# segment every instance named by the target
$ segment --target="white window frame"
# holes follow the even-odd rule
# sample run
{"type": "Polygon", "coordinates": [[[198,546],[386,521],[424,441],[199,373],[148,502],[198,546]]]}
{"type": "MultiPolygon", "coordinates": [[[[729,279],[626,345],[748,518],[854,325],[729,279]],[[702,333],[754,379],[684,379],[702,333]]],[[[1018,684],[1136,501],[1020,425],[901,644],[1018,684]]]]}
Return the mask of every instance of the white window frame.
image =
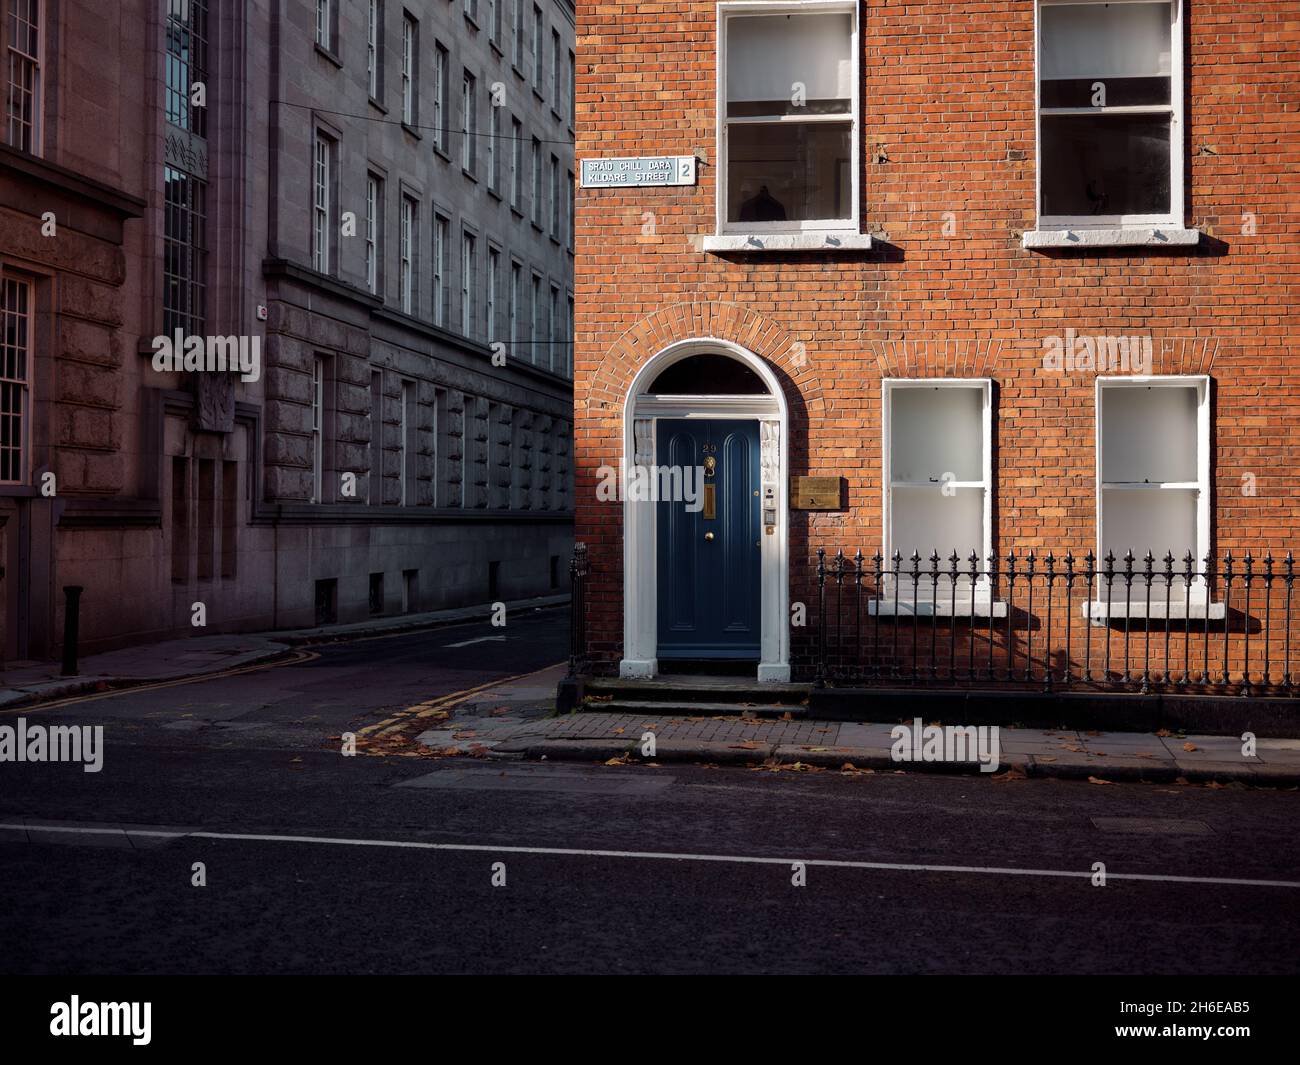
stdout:
{"type": "Polygon", "coordinates": [[[543,179],[540,140],[536,137],[532,137],[530,151],[530,216],[531,222],[536,228],[541,229],[543,224],[542,217],[542,183],[543,179]]]}
{"type": "MultiPolygon", "coordinates": [[[[27,485],[31,477],[31,455],[33,431],[33,408],[36,312],[36,285],[28,278],[5,273],[0,269],[0,290],[11,284],[25,293],[25,310],[20,316],[15,310],[4,312],[25,321],[25,345],[21,350],[23,365],[23,376],[4,376],[4,364],[0,360],[0,382],[13,386],[19,397],[19,413],[18,478],[0,480],[1,485],[27,485]]],[[[0,331],[0,340],[6,334],[0,331]]],[[[4,327],[0,321],[0,330],[4,327]]]]}
{"type": "Polygon", "coordinates": [[[404,11],[402,29],[401,80],[401,122],[414,128],[418,118],[417,98],[418,22],[409,12],[404,11]]]}
{"type": "Polygon", "coordinates": [[[333,51],[333,0],[316,0],[315,43],[328,51],[333,51]]]}
{"type": "Polygon", "coordinates": [[[381,241],[383,218],[383,180],[373,172],[368,172],[366,181],[365,260],[367,290],[372,294],[379,294],[381,241]]]}
{"type": "Polygon", "coordinates": [[[417,267],[418,237],[418,204],[412,195],[404,193],[400,196],[399,219],[399,296],[402,313],[415,315],[418,281],[417,267]]]}
{"type": "Polygon", "coordinates": [[[501,181],[500,166],[501,152],[498,142],[501,135],[501,127],[500,118],[502,109],[496,102],[491,93],[489,93],[489,129],[486,141],[487,163],[487,189],[499,197],[501,193],[501,181]]]}
{"type": "Polygon", "coordinates": [[[462,146],[461,161],[463,170],[470,175],[474,175],[477,159],[476,143],[477,131],[477,78],[470,70],[464,69],[462,81],[462,146]]]}
{"type": "Polygon", "coordinates": [[[509,347],[509,357],[514,358],[520,357],[520,313],[523,294],[521,290],[524,277],[524,266],[522,262],[512,258],[510,266],[509,286],[507,296],[508,307],[509,347]]]}
{"type": "Polygon", "coordinates": [[[0,58],[3,65],[3,92],[0,96],[0,141],[20,150],[24,150],[35,156],[43,155],[45,64],[48,10],[45,0],[37,0],[37,47],[34,55],[18,49],[15,45],[9,25],[11,17],[8,0],[0,4],[0,40],[4,45],[0,58]],[[31,64],[32,74],[32,122],[30,147],[25,149],[14,139],[9,113],[10,99],[16,84],[12,77],[15,63],[31,64]]]}
{"type": "Polygon", "coordinates": [[[449,50],[439,42],[435,42],[434,97],[433,139],[435,148],[445,154],[447,149],[449,120],[449,97],[450,85],[449,81],[450,59],[449,50]]]}
{"type": "Polygon", "coordinates": [[[368,94],[371,100],[378,100],[382,91],[380,80],[380,50],[382,45],[383,23],[383,0],[368,0],[367,19],[367,72],[368,94]]]}
{"type": "Polygon", "coordinates": [[[1153,0],[1038,0],[1035,4],[1035,212],[1040,230],[1094,230],[1154,226],[1182,226],[1185,212],[1184,168],[1185,164],[1184,121],[1183,0],[1171,0],[1171,47],[1170,104],[1096,108],[1053,108],[1046,111],[1047,115],[1079,115],[1099,113],[1159,115],[1170,115],[1170,210],[1167,214],[1048,215],[1042,214],[1042,121],[1044,110],[1041,100],[1042,6],[1087,6],[1106,3],[1117,4],[1151,2],[1153,0]]]}
{"type": "Polygon", "coordinates": [[[451,219],[448,215],[435,211],[433,227],[433,320],[435,325],[445,328],[449,327],[450,315],[450,290],[448,272],[448,245],[451,219]]]}
{"type": "Polygon", "coordinates": [[[512,115],[511,122],[511,167],[509,197],[509,206],[518,213],[522,213],[521,208],[523,153],[523,145],[522,122],[516,117],[512,115]]]}
{"type": "MultiPolygon", "coordinates": [[[[893,489],[903,487],[932,487],[929,483],[895,482],[892,473],[892,401],[894,392],[909,389],[955,389],[978,390],[981,398],[981,480],[947,482],[955,489],[980,489],[983,493],[979,569],[986,570],[993,551],[992,527],[994,502],[992,454],[992,419],[993,403],[992,380],[988,378],[884,378],[882,382],[881,438],[882,442],[882,565],[887,572],[892,566],[893,544],[893,489]]],[[[956,601],[958,616],[1005,616],[1006,603],[991,603],[988,578],[982,574],[975,583],[975,596],[972,604],[968,556],[959,561],[956,601]]],[[[943,574],[950,571],[950,558],[941,555],[939,565],[941,578],[934,599],[928,575],[931,563],[929,556],[921,557],[920,570],[923,577],[917,588],[917,614],[945,613],[952,603],[952,585],[944,581],[943,574]]],[[[869,606],[871,613],[894,613],[892,579],[886,575],[881,601],[872,600],[869,606]]],[[[911,613],[913,604],[910,575],[906,580],[899,576],[898,613],[911,613]]],[[[910,574],[911,554],[902,555],[899,565],[900,574],[910,574]]]]}
{"type": "Polygon", "coordinates": [[[544,279],[540,272],[533,271],[531,275],[530,288],[529,323],[530,338],[529,349],[529,360],[534,366],[539,364],[538,354],[539,338],[543,331],[540,327],[544,310],[542,300],[544,279]]]}
{"type": "Polygon", "coordinates": [[[485,299],[486,338],[489,344],[495,342],[497,325],[501,255],[500,249],[489,242],[487,252],[485,286],[484,284],[485,299]]]}
{"type": "MultiPolygon", "coordinates": [[[[1103,495],[1105,490],[1195,490],[1197,494],[1196,515],[1196,540],[1194,568],[1199,571],[1210,548],[1212,531],[1210,446],[1211,436],[1211,380],[1208,375],[1164,375],[1153,376],[1127,375],[1096,377],[1094,403],[1095,461],[1096,567],[1099,574],[1105,569],[1103,495]],[[1151,387],[1196,388],[1197,478],[1195,482],[1163,482],[1146,485],[1103,481],[1104,451],[1102,394],[1104,389],[1145,388],[1151,387]]],[[[1207,588],[1203,578],[1197,577],[1192,583],[1191,602],[1204,608],[1207,598],[1207,588]]],[[[1092,617],[1098,618],[1097,605],[1105,612],[1105,590],[1099,577],[1095,594],[1101,602],[1094,605],[1092,617]]],[[[1175,576],[1185,571],[1185,559],[1175,558],[1173,565],[1175,576]]],[[[1171,609],[1185,604],[1176,584],[1171,609]]],[[[1114,565],[1116,573],[1123,572],[1124,556],[1117,555],[1114,565]]],[[[1144,603],[1130,603],[1129,612],[1136,616],[1137,610],[1146,608],[1144,603]]],[[[1124,609],[1122,603],[1112,603],[1111,614],[1115,615],[1124,609]]],[[[1144,553],[1141,560],[1135,557],[1135,573],[1145,558],[1144,553]]],[[[1163,569],[1163,555],[1156,559],[1157,569],[1163,569]]],[[[1163,610],[1163,594],[1158,605],[1163,610]]]]}
{"type": "Polygon", "coordinates": [[[544,47],[543,34],[545,26],[545,20],[543,11],[540,5],[534,2],[532,21],[532,57],[533,61],[532,82],[533,89],[540,97],[542,89],[544,74],[544,47]]]}
{"type": "Polygon", "coordinates": [[[324,502],[324,427],[325,411],[324,404],[326,373],[326,356],[313,355],[312,379],[311,418],[310,428],[312,440],[312,503],[317,504],[324,502]]]}
{"type": "Polygon", "coordinates": [[[859,232],[862,190],[861,161],[861,68],[859,3],[852,0],[727,0],[718,4],[716,33],[717,73],[715,108],[717,124],[716,133],[717,154],[716,231],[718,235],[744,233],[859,232]],[[729,151],[727,137],[729,125],[752,124],[756,122],[787,121],[801,123],[828,122],[843,124],[845,115],[816,115],[758,119],[750,117],[731,119],[727,118],[727,20],[733,17],[830,14],[845,13],[851,16],[850,53],[852,60],[850,127],[851,163],[850,219],[838,219],[766,222],[729,222],[727,196],[729,151]]]}
{"type": "Polygon", "coordinates": [[[472,339],[476,337],[476,331],[474,295],[477,270],[477,235],[469,229],[462,229],[461,256],[461,332],[464,337],[472,339]]]}
{"type": "Polygon", "coordinates": [[[560,346],[559,334],[560,300],[561,289],[557,283],[551,282],[549,286],[549,293],[547,319],[548,352],[547,363],[548,369],[554,373],[560,373],[563,366],[557,367],[557,361],[563,364],[563,353],[560,346]]]}
{"type": "Polygon", "coordinates": [[[313,268],[320,273],[329,275],[332,271],[333,259],[332,204],[335,162],[334,157],[335,143],[324,131],[317,129],[315,135],[313,162],[313,203],[312,258],[313,268]]]}

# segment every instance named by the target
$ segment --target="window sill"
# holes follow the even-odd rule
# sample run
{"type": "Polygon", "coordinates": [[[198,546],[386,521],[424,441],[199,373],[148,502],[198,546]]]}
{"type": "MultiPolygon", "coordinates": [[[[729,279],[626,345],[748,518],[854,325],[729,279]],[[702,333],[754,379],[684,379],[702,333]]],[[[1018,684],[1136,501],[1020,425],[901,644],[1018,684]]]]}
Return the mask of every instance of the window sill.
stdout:
{"type": "Polygon", "coordinates": [[[339,69],[343,69],[343,63],[339,55],[334,51],[323,46],[318,41],[314,46],[317,53],[339,69]]]}
{"type": "Polygon", "coordinates": [[[369,105],[373,108],[385,115],[389,114],[389,109],[378,99],[374,97],[370,97],[368,101],[369,105]]]}
{"type": "Polygon", "coordinates": [[[792,233],[724,234],[704,236],[702,245],[704,252],[721,253],[776,253],[796,251],[865,251],[874,247],[871,234],[848,231],[806,231],[792,233]]]}
{"type": "Polygon", "coordinates": [[[987,598],[977,596],[973,603],[970,599],[958,597],[954,603],[951,598],[934,601],[922,599],[914,603],[901,597],[896,604],[890,594],[880,600],[870,599],[867,604],[867,616],[888,617],[909,617],[1002,618],[1007,617],[1008,603],[1003,600],[991,601],[987,598]]]}
{"type": "Polygon", "coordinates": [[[1148,606],[1143,588],[1141,601],[1125,603],[1112,601],[1109,605],[1104,601],[1080,604],[1081,616],[1090,620],[1093,626],[1102,626],[1109,621],[1131,619],[1182,620],[1223,620],[1226,615],[1225,603],[1193,600],[1189,603],[1175,598],[1166,605],[1162,597],[1158,602],[1153,594],[1153,600],[1148,606]]]}
{"type": "Polygon", "coordinates": [[[401,123],[401,129],[406,133],[418,141],[422,139],[422,135],[411,125],[404,120],[401,123]]]}
{"type": "Polygon", "coordinates": [[[1057,249],[1125,247],[1183,247],[1196,245],[1200,238],[1200,230],[1171,226],[1126,226],[1110,228],[1084,229],[1042,229],[1024,232],[1021,245],[1027,249],[1057,249]]]}

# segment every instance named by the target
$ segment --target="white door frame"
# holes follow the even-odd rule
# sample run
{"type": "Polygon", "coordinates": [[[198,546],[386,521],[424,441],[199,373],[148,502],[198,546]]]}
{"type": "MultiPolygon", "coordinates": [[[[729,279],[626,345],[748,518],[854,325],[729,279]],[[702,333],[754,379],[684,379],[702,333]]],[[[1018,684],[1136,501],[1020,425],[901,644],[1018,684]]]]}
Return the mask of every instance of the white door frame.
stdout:
{"type": "MultiPolygon", "coordinates": [[[[759,423],[761,508],[775,511],[773,533],[762,535],[760,607],[760,658],[757,681],[782,682],[790,680],[789,650],[788,513],[785,488],[788,483],[788,410],[780,383],[764,360],[733,342],[708,337],[676,342],[658,352],[636,373],[625,399],[621,483],[626,484],[625,471],[633,466],[656,466],[656,420],[661,419],[754,419],[759,423]],[[679,395],[660,397],[646,394],[653,381],[669,366],[697,354],[717,354],[734,358],[756,373],[767,388],[769,395],[679,395]]],[[[620,663],[620,677],[641,678],[657,676],[657,507],[653,502],[629,500],[623,492],[624,568],[624,656],[620,663]]]]}

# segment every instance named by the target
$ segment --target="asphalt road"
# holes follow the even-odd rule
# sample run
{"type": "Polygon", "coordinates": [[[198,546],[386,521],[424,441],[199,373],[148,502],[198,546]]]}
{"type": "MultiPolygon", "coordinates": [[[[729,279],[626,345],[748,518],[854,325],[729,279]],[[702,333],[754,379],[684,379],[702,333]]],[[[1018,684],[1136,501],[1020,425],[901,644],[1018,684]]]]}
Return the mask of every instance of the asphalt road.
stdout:
{"type": "Polygon", "coordinates": [[[40,817],[68,829],[34,843],[0,842],[0,873],[7,901],[0,913],[0,968],[9,973],[361,973],[382,972],[1295,973],[1300,967],[1300,887],[1221,883],[1225,879],[1300,882],[1296,792],[881,773],[864,776],[759,772],[737,768],[554,765],[362,756],[343,759],[328,738],[420,701],[541,668],[564,657],[563,613],[518,618],[503,632],[483,624],[319,648],[313,661],[28,713],[29,722],[106,724],[105,770],[89,775],[74,765],[0,765],[0,823],[40,817]],[[107,825],[200,830],[210,836],[123,835],[94,831],[107,825]],[[1113,876],[1102,888],[1087,876],[1097,861],[1113,876]],[[806,887],[792,885],[795,861],[806,862],[806,887]],[[205,866],[206,887],[191,885],[198,862],[205,866]]]}

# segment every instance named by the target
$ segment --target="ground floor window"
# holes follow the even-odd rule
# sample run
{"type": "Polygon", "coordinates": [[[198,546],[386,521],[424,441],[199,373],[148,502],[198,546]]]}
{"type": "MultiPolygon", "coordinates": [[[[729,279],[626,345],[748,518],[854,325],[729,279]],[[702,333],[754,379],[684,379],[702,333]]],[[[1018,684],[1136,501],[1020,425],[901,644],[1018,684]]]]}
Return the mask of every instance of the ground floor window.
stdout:
{"type": "Polygon", "coordinates": [[[29,281],[0,274],[0,483],[17,484],[27,481],[30,425],[33,319],[33,287],[29,281]]]}
{"type": "Polygon", "coordinates": [[[1180,566],[1189,552],[1198,563],[1209,549],[1209,380],[1205,377],[1161,377],[1157,378],[1099,378],[1097,382],[1097,438],[1099,557],[1103,561],[1112,551],[1120,568],[1128,551],[1141,561],[1149,551],[1159,563],[1170,553],[1180,566]]]}
{"type": "MultiPolygon", "coordinates": [[[[974,552],[983,568],[991,551],[991,383],[984,379],[963,380],[885,380],[884,385],[883,468],[885,472],[885,558],[900,554],[902,572],[909,572],[913,552],[920,556],[920,571],[929,572],[932,555],[939,555],[941,571],[950,569],[951,554],[957,553],[960,569],[969,573],[969,558],[974,552]]],[[[918,590],[922,597],[936,592],[928,577],[918,590]]],[[[958,590],[969,592],[969,581],[958,581],[958,590]]],[[[942,580],[938,592],[951,594],[951,588],[942,580]]]]}

